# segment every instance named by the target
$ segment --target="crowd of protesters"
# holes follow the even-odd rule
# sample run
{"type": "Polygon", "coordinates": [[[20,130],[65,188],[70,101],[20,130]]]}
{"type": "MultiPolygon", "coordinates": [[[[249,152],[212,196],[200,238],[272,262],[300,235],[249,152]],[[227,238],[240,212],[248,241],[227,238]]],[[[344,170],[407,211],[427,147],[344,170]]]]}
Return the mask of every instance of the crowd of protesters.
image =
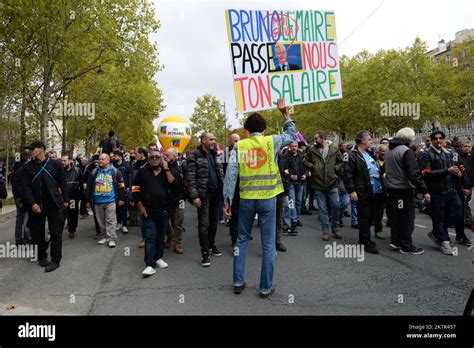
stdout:
{"type": "MultiPolygon", "coordinates": [[[[379,254],[380,248],[375,241],[390,238],[389,249],[406,254],[423,254],[425,250],[413,244],[412,236],[415,226],[415,210],[431,215],[432,230],[426,235],[443,254],[453,255],[454,251],[447,228],[455,227],[455,243],[467,246],[472,245],[465,233],[465,226],[471,228],[471,189],[474,182],[471,141],[450,142],[442,131],[435,131],[420,145],[413,144],[415,133],[411,128],[402,128],[391,138],[383,138],[375,145],[370,131],[361,130],[352,142],[332,142],[324,131],[316,131],[311,146],[300,136],[284,105],[278,104],[285,121],[283,133],[279,135],[264,135],[266,119],[256,112],[247,117],[244,127],[249,136],[244,139],[233,133],[224,151],[218,151],[215,136],[207,131],[200,135],[200,145],[183,155],[172,149],[163,152],[155,143],[126,152],[113,131],[99,145],[98,153],[87,160],[81,154],[74,159],[68,152],[59,157],[55,151],[49,151],[41,140],[32,142],[15,165],[11,177],[12,190],[17,210],[15,237],[17,245],[31,243],[38,246],[38,264],[48,272],[56,270],[60,265],[62,254],[62,238],[65,228],[68,237],[74,240],[80,231],[79,220],[93,217],[97,244],[115,248],[122,234],[129,233],[129,226],[139,226],[141,234],[140,248],[144,248],[145,269],[142,276],[151,276],[160,268],[169,267],[164,258],[166,248],[180,255],[185,251],[182,241],[184,215],[186,200],[197,210],[197,233],[201,254],[201,266],[211,266],[211,258],[223,255],[216,242],[219,220],[229,226],[230,242],[234,251],[234,292],[239,295],[245,287],[245,261],[254,221],[258,220],[262,241],[262,261],[260,296],[266,299],[276,291],[272,283],[276,251],[287,252],[282,236],[298,236],[302,215],[317,214],[322,240],[326,242],[332,239],[343,240],[344,217],[350,217],[350,226],[358,231],[358,241],[368,253],[379,254]],[[51,257],[46,254],[49,246],[51,257]],[[218,217],[223,210],[224,218],[218,217]]],[[[4,180],[0,177],[0,199],[6,196],[4,180]]]]}

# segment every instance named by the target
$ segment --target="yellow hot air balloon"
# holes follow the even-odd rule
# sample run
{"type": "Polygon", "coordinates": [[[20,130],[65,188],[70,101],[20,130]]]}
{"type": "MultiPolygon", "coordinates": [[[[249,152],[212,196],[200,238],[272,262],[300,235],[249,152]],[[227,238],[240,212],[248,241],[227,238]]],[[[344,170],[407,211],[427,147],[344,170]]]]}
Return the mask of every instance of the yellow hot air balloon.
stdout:
{"type": "Polygon", "coordinates": [[[178,116],[170,116],[172,117],[167,117],[162,120],[159,125],[157,131],[158,138],[165,151],[171,148],[175,148],[179,153],[183,153],[191,138],[192,134],[191,127],[188,121],[178,116]]]}

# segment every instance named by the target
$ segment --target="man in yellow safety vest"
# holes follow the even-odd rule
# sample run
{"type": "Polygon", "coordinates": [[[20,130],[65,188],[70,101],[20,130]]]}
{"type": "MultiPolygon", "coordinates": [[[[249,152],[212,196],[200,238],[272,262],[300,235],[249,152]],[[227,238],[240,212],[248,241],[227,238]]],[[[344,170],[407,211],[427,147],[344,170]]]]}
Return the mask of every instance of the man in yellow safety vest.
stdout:
{"type": "Polygon", "coordinates": [[[275,288],[272,284],[274,265],[276,253],[275,243],[276,233],[276,196],[283,191],[283,187],[277,162],[277,153],[285,146],[295,140],[297,131],[294,122],[290,118],[288,111],[283,100],[278,100],[278,106],[285,118],[284,134],[266,136],[262,134],[266,128],[266,122],[263,116],[257,113],[250,114],[243,125],[250,135],[247,139],[240,140],[231,152],[224,183],[224,212],[227,217],[231,217],[231,207],[235,186],[239,179],[240,204],[239,208],[237,245],[234,249],[233,277],[234,293],[239,295],[245,287],[245,264],[247,249],[256,212],[259,218],[262,243],[262,264],[260,284],[260,294],[261,298],[267,298],[275,292],[275,288]]]}

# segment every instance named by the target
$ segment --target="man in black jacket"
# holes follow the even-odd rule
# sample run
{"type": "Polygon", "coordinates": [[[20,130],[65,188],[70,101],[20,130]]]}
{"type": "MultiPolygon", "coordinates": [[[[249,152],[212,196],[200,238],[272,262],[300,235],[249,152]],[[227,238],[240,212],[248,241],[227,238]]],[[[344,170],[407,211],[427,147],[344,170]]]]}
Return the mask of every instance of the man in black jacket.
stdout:
{"type": "Polygon", "coordinates": [[[22,198],[22,180],[23,172],[25,164],[31,160],[31,156],[25,154],[21,154],[20,161],[15,163],[13,166],[13,172],[11,178],[12,191],[16,207],[15,241],[17,245],[26,244],[31,244],[31,235],[30,230],[27,226],[28,218],[28,209],[24,206],[22,198]]]}
{"type": "Polygon", "coordinates": [[[450,244],[450,240],[447,228],[452,224],[456,226],[462,226],[462,228],[456,228],[456,242],[465,245],[470,246],[471,242],[466,236],[463,228],[462,201],[460,197],[463,193],[466,195],[470,193],[467,186],[463,188],[462,173],[457,162],[453,157],[452,153],[443,147],[445,138],[445,134],[441,131],[435,131],[430,136],[432,143],[429,149],[422,153],[420,165],[425,182],[431,197],[431,216],[433,224],[433,231],[428,233],[428,237],[431,238],[442,253],[448,255],[454,255],[454,251],[450,244]]]}
{"type": "Polygon", "coordinates": [[[7,195],[6,184],[2,174],[0,172],[0,199],[6,199],[7,197],[7,195]]]}
{"type": "Polygon", "coordinates": [[[184,220],[185,194],[184,180],[185,176],[184,168],[179,165],[177,161],[177,151],[172,148],[165,151],[164,155],[164,159],[167,163],[172,175],[175,179],[174,184],[174,189],[172,201],[170,205],[169,217],[170,221],[170,226],[168,226],[166,248],[173,246],[176,254],[183,254],[182,235],[183,229],[182,225],[184,220]]]}
{"type": "Polygon", "coordinates": [[[298,150],[298,141],[293,141],[288,147],[289,150],[287,154],[283,156],[281,166],[283,169],[283,174],[286,180],[289,184],[288,207],[289,217],[292,231],[296,230],[296,226],[303,226],[300,221],[301,205],[302,200],[303,186],[307,176],[307,172],[303,163],[304,156],[298,150]]]}
{"type": "Polygon", "coordinates": [[[189,198],[197,209],[198,215],[198,231],[202,257],[202,266],[206,267],[210,266],[210,259],[208,255],[221,256],[222,252],[215,246],[215,238],[217,230],[219,203],[221,198],[224,176],[222,162],[215,149],[215,138],[213,134],[205,131],[201,136],[201,145],[192,153],[187,158],[187,180],[189,187],[189,198]]]}
{"type": "Polygon", "coordinates": [[[155,267],[164,268],[169,266],[163,259],[166,232],[168,223],[168,212],[172,200],[175,178],[168,167],[167,162],[162,160],[162,154],[157,150],[153,150],[149,152],[148,163],[150,164],[139,171],[132,184],[132,192],[138,208],[141,214],[141,226],[145,240],[145,261],[146,267],[142,273],[143,276],[150,276],[156,273],[155,267]]]}
{"type": "Polygon", "coordinates": [[[64,222],[62,210],[67,209],[69,200],[67,187],[66,176],[60,162],[46,157],[45,148],[45,144],[40,141],[34,141],[30,146],[25,147],[31,151],[32,160],[25,165],[22,183],[22,199],[24,204],[30,211],[30,215],[28,224],[31,230],[33,243],[38,245],[38,258],[40,266],[45,267],[45,272],[50,272],[55,270],[59,267],[62,256],[62,227],[64,222]],[[49,241],[46,241],[45,230],[45,220],[48,219],[48,225],[50,233],[51,251],[51,264],[48,260],[47,250],[49,241]]]}
{"type": "Polygon", "coordinates": [[[414,130],[410,128],[403,128],[398,131],[393,139],[389,143],[389,147],[384,156],[385,182],[388,198],[388,202],[387,211],[391,211],[391,240],[390,247],[394,250],[398,250],[402,253],[419,254],[423,254],[424,250],[413,245],[411,236],[414,230],[415,218],[415,188],[424,195],[424,199],[426,203],[430,203],[430,196],[424,183],[420,172],[415,153],[409,147],[415,136],[414,130]]]}
{"type": "MultiPolygon", "coordinates": [[[[84,184],[84,193],[83,197],[84,203],[86,207],[86,212],[87,210],[87,196],[86,198],[87,184],[88,180],[91,173],[94,169],[98,168],[99,162],[99,156],[100,155],[97,154],[93,155],[90,163],[86,166],[85,166],[83,178],[84,184]]],[[[94,209],[93,208],[91,209],[94,220],[96,235],[95,233],[94,239],[98,239],[100,235],[100,227],[98,223],[96,214],[94,209]]]]}
{"type": "Polygon", "coordinates": [[[374,219],[375,211],[375,207],[384,197],[384,187],[380,169],[376,160],[368,150],[372,143],[371,133],[367,131],[360,131],[356,137],[356,145],[345,158],[344,175],[344,181],[345,187],[350,196],[351,201],[356,202],[357,206],[359,225],[359,243],[364,245],[365,252],[374,254],[378,254],[378,250],[375,242],[371,241],[370,227],[374,219]]]}
{"type": "Polygon", "coordinates": [[[61,157],[61,162],[65,171],[67,180],[67,187],[69,199],[69,205],[65,213],[65,217],[67,217],[67,223],[69,235],[69,239],[74,239],[76,235],[76,231],[78,224],[79,206],[79,202],[83,196],[83,184],[84,184],[82,171],[78,167],[74,165],[73,161],[70,155],[66,154],[61,157]]]}
{"type": "MultiPolygon", "coordinates": [[[[135,151],[135,160],[132,165],[132,183],[140,170],[144,168],[148,165],[148,151],[143,147],[138,147],[135,151]]],[[[134,226],[134,225],[138,226],[139,222],[138,223],[139,215],[138,217],[139,212],[133,199],[133,194],[130,200],[129,218],[130,220],[130,226],[134,226]]],[[[139,248],[143,248],[145,244],[144,239],[143,230],[142,232],[142,238],[138,246],[139,248]]]]}
{"type": "MultiPolygon", "coordinates": [[[[473,185],[473,179],[474,175],[472,163],[472,158],[471,154],[472,150],[472,142],[469,140],[464,140],[461,145],[458,156],[460,165],[464,166],[463,176],[463,180],[465,184],[466,188],[471,189],[473,185]]],[[[471,210],[468,203],[471,199],[471,193],[469,190],[469,195],[461,197],[464,202],[464,222],[465,226],[471,228],[472,224],[472,215],[471,210]]]]}

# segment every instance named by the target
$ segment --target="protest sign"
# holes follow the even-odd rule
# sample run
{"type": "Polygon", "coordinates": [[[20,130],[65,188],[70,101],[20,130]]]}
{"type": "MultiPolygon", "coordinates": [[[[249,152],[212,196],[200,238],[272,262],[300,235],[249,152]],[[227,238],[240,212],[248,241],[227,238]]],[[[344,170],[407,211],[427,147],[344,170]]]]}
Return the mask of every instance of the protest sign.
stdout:
{"type": "Polygon", "coordinates": [[[342,98],[342,90],[338,57],[334,11],[295,10],[291,11],[265,11],[229,9],[225,12],[232,67],[233,80],[238,111],[245,112],[276,108],[279,97],[285,99],[286,105],[295,105],[342,98]]]}

